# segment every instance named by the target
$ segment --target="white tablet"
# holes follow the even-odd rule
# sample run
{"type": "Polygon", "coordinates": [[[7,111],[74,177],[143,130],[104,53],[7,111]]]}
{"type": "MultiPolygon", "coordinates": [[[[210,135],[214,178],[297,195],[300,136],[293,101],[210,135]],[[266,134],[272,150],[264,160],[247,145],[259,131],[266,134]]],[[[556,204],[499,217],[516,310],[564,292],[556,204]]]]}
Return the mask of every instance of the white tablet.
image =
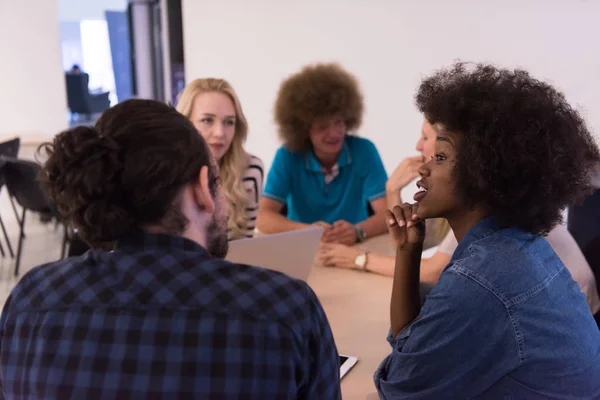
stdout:
{"type": "Polygon", "coordinates": [[[357,358],[351,356],[343,355],[339,355],[340,361],[340,379],[342,379],[346,374],[357,362],[357,358]]]}

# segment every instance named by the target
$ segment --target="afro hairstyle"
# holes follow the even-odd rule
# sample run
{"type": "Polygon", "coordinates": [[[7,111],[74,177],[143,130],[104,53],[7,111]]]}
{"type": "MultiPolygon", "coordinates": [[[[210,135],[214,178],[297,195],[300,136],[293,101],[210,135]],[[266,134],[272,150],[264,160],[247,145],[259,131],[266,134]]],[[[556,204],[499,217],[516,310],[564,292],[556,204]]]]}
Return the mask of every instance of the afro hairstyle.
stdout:
{"type": "Polygon", "coordinates": [[[285,147],[292,151],[306,151],[310,146],[309,132],[314,121],[319,118],[341,115],[345,121],[349,132],[356,130],[361,125],[363,110],[363,97],[357,79],[336,63],[330,64],[318,64],[306,66],[302,70],[283,81],[279,89],[274,109],[274,116],[279,135],[285,147]]]}
{"type": "Polygon", "coordinates": [[[453,172],[457,194],[470,202],[470,206],[478,205],[497,218],[502,226],[519,228],[538,235],[545,235],[558,223],[562,221],[562,211],[568,206],[576,203],[592,192],[591,177],[600,165],[600,151],[580,114],[568,104],[564,95],[550,85],[534,78],[527,71],[503,69],[490,65],[457,62],[452,67],[438,71],[422,81],[416,95],[416,106],[432,124],[440,124],[446,129],[460,136],[456,162],[453,172]]]}

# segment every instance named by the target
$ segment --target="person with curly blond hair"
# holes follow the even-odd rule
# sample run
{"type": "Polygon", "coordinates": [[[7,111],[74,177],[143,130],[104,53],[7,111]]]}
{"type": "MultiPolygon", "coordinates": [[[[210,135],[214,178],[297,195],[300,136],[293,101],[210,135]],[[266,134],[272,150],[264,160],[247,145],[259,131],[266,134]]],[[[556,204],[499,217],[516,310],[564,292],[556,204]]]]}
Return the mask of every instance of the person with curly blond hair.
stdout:
{"type": "Polygon", "coordinates": [[[224,193],[227,200],[228,222],[228,240],[253,237],[256,217],[263,184],[263,164],[260,159],[246,152],[243,147],[248,133],[248,124],[243,112],[241,104],[232,86],[225,79],[209,78],[193,79],[178,96],[177,110],[188,118],[207,142],[218,164],[224,193]]]}
{"type": "Polygon", "coordinates": [[[300,229],[312,225],[325,226],[323,241],[350,245],[385,232],[384,214],[386,207],[386,188],[387,174],[375,145],[369,140],[354,136],[362,121],[363,109],[363,98],[356,78],[337,64],[317,64],[304,67],[301,71],[289,77],[281,84],[275,105],[275,119],[283,145],[278,151],[268,175],[266,185],[260,205],[257,226],[262,233],[273,233],[300,229]],[[285,205],[287,209],[287,216],[281,215],[285,205]],[[369,216],[369,205],[373,215],[369,216]]]}

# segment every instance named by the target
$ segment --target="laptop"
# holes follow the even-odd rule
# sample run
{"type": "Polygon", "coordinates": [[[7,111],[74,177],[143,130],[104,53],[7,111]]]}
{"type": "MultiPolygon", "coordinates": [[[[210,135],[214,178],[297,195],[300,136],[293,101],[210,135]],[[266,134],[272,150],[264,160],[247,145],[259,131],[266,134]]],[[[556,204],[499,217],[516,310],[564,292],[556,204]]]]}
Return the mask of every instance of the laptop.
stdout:
{"type": "Polygon", "coordinates": [[[310,273],[324,229],[320,227],[312,227],[304,229],[269,235],[264,235],[252,238],[236,240],[229,243],[229,250],[225,259],[230,262],[261,267],[284,273],[293,278],[306,281],[310,273]]]}

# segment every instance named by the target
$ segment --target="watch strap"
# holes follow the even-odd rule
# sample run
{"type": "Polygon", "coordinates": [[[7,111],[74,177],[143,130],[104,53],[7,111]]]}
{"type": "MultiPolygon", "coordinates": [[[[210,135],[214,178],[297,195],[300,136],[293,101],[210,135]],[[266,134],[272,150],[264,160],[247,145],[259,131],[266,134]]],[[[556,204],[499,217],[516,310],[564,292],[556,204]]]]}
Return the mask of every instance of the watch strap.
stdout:
{"type": "Polygon", "coordinates": [[[365,241],[366,239],[366,234],[364,230],[358,225],[355,225],[356,235],[357,242],[361,243],[365,241]]]}

